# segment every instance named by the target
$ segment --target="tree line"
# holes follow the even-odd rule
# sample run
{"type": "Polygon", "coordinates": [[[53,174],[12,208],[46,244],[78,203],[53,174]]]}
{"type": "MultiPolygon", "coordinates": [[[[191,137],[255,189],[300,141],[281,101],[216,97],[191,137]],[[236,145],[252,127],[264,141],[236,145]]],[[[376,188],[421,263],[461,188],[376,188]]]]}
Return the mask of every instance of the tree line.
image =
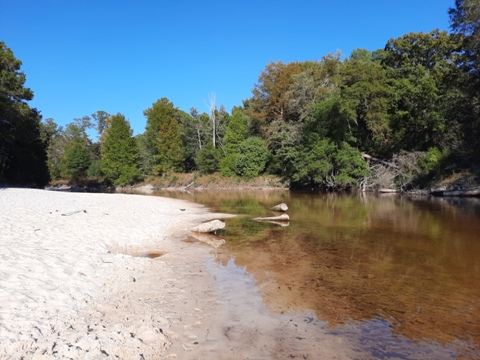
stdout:
{"type": "Polygon", "coordinates": [[[34,93],[24,86],[25,74],[20,71],[21,64],[4,42],[0,42],[0,181],[42,186],[51,179],[78,180],[87,177],[96,177],[117,185],[131,184],[152,175],[163,176],[176,172],[220,173],[224,176],[251,178],[264,174],[283,176],[293,187],[312,187],[328,189],[350,188],[375,177],[370,183],[389,186],[396,182],[413,186],[415,181],[427,181],[440,174],[461,169],[477,169],[480,164],[480,51],[480,0],[456,0],[454,8],[449,9],[452,32],[434,30],[428,33],[410,33],[388,41],[383,49],[372,51],[358,48],[342,61],[340,54],[329,54],[316,61],[290,62],[271,62],[262,70],[249,98],[228,112],[221,106],[217,108],[214,95],[210,99],[208,114],[192,107],[188,113],[178,108],[167,98],[161,98],[144,111],[146,125],[144,133],[133,136],[129,121],[121,114],[109,114],[103,111],[76,119],[64,127],[58,126],[53,119],[42,120],[38,111],[27,105],[34,93]],[[98,141],[93,141],[87,133],[94,127],[98,133],[98,141]],[[371,164],[369,159],[383,159],[380,166],[371,164]]]}

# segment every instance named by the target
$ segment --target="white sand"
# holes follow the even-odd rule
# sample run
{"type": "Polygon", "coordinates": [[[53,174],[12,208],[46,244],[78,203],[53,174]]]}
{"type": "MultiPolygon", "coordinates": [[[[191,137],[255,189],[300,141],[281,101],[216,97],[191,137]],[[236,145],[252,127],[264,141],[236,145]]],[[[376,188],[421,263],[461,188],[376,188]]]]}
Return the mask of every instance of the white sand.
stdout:
{"type": "MultiPolygon", "coordinates": [[[[37,359],[68,358],[79,359],[118,358],[154,359],[164,354],[176,358],[171,349],[178,349],[184,339],[192,343],[196,336],[190,329],[205,326],[204,309],[215,304],[217,297],[210,277],[200,270],[209,251],[208,247],[183,243],[180,239],[191,227],[214,217],[204,207],[180,200],[136,195],[67,193],[28,189],[0,188],[0,359],[37,359]],[[150,252],[165,252],[164,256],[154,259],[130,256],[150,252]],[[201,303],[195,291],[202,292],[201,303]]],[[[183,350],[188,351],[187,345],[183,345],[183,350]]]]}

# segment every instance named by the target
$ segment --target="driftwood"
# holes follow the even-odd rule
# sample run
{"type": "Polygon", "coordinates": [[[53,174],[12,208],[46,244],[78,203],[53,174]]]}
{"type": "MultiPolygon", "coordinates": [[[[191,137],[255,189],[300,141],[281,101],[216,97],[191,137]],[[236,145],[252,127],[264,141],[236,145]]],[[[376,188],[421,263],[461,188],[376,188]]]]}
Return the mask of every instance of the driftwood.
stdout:
{"type": "Polygon", "coordinates": [[[397,189],[391,189],[382,188],[378,189],[378,192],[381,193],[397,193],[400,191],[397,189]]]}
{"type": "Polygon", "coordinates": [[[192,182],[185,187],[184,190],[185,190],[192,186],[192,184],[193,186],[195,182],[194,181],[192,182]]]}
{"type": "Polygon", "coordinates": [[[225,222],[223,222],[219,220],[214,220],[199,225],[190,229],[190,230],[194,232],[205,233],[212,233],[225,228],[225,222]]]}
{"type": "Polygon", "coordinates": [[[441,195],[445,192],[448,191],[447,185],[442,185],[438,186],[435,186],[431,188],[430,189],[430,193],[436,195],[441,195]]]}
{"type": "Polygon", "coordinates": [[[82,213],[86,213],[86,210],[78,210],[76,211],[75,211],[67,213],[62,213],[61,216],[69,216],[79,213],[84,212],[82,213]]]}
{"type": "Polygon", "coordinates": [[[376,158],[364,153],[361,154],[363,155],[361,155],[364,160],[367,160],[367,162],[371,160],[382,164],[390,167],[398,169],[398,167],[396,164],[390,163],[380,159],[376,158]]]}
{"type": "Polygon", "coordinates": [[[283,214],[279,216],[267,217],[258,217],[253,219],[253,220],[258,221],[274,222],[283,221],[289,221],[289,217],[288,214],[283,214]]]}
{"type": "Polygon", "coordinates": [[[279,211],[284,212],[288,210],[288,208],[287,204],[283,203],[282,203],[280,204],[279,204],[270,208],[270,210],[277,211],[279,211]]]}

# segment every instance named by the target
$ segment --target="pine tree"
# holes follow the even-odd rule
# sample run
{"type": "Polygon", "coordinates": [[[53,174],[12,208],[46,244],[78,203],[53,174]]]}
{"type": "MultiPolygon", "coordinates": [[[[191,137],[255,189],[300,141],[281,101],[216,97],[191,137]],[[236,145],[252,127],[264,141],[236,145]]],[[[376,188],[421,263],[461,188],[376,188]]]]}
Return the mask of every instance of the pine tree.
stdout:
{"type": "Polygon", "coordinates": [[[128,121],[122,114],[112,115],[109,120],[110,124],[105,134],[105,140],[103,144],[102,169],[107,179],[116,185],[124,185],[133,183],[141,175],[138,168],[139,154],[136,142],[132,135],[133,132],[128,121]]]}

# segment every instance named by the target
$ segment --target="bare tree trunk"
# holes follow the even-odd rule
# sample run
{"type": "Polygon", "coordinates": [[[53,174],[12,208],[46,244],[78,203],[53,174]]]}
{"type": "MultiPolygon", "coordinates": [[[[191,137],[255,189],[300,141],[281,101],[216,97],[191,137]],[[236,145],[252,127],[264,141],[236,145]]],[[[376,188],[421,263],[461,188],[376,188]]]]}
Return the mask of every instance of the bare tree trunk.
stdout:
{"type": "Polygon", "coordinates": [[[201,128],[200,124],[197,124],[196,128],[197,132],[198,142],[199,149],[202,149],[201,134],[201,128]]]}
{"type": "Polygon", "coordinates": [[[212,93],[209,97],[210,105],[209,103],[208,107],[210,111],[210,115],[212,123],[212,138],[213,146],[215,149],[216,145],[216,121],[215,117],[216,105],[216,97],[215,93],[212,93]]]}

